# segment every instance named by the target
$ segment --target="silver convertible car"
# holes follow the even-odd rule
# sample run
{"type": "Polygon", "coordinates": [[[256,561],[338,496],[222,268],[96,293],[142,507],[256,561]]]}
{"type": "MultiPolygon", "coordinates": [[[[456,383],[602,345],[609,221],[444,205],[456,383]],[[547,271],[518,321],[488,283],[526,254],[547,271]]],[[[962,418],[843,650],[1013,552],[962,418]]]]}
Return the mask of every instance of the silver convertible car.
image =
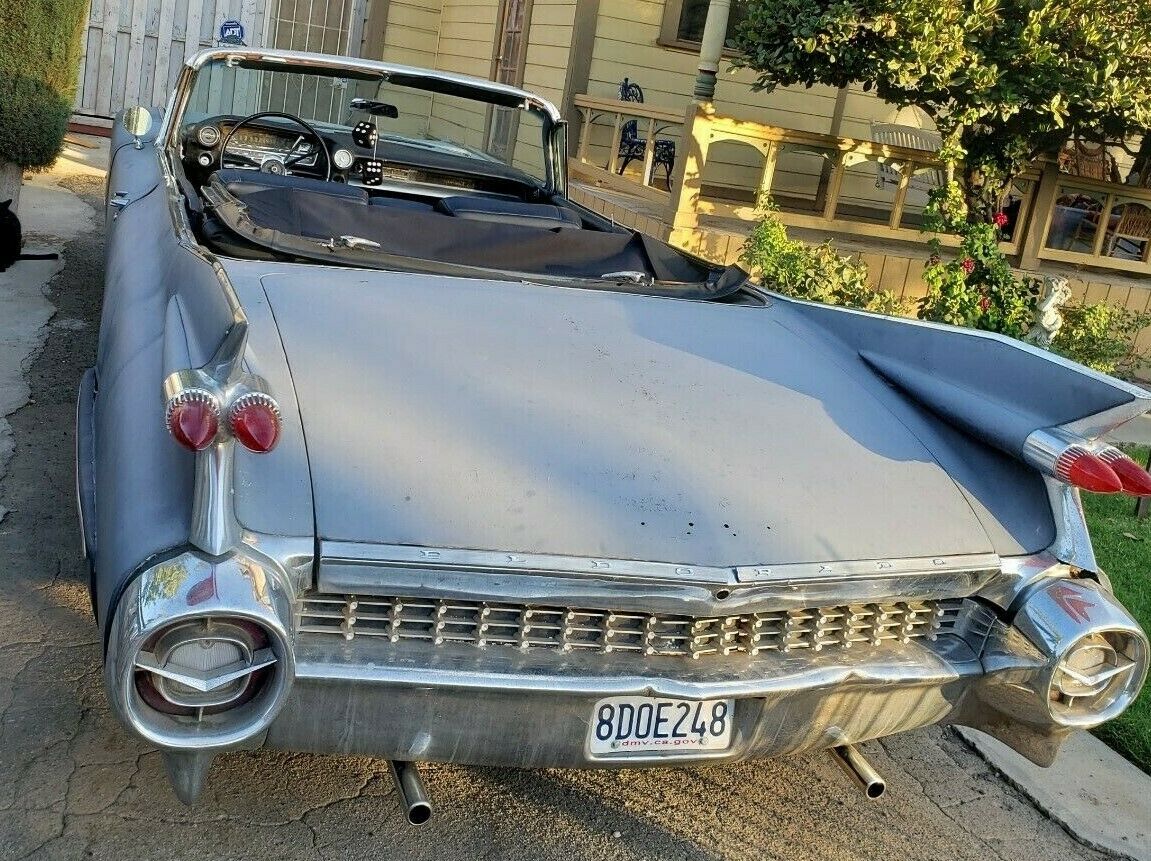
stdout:
{"type": "Polygon", "coordinates": [[[106,287],[97,361],[78,394],[77,487],[95,611],[105,639],[107,694],[125,727],[162,751],[178,797],[193,802],[218,751],[264,747],[386,758],[410,822],[431,816],[418,762],[605,768],[708,764],[829,749],[874,797],[884,787],[856,743],[935,723],[982,728],[1039,764],[1049,764],[1069,733],[1112,719],[1133,701],[1148,671],[1148,638],[1113,596],[1085,529],[1079,490],[1151,495],[1151,476],[1100,437],[1151,408],[1151,393],[1004,337],[795,301],[606,220],[566,198],[565,124],[554,106],[527,91],[460,76],[363,60],[226,47],[190,59],[165,110],[130,109],[114,137],[108,185],[106,287]]]}

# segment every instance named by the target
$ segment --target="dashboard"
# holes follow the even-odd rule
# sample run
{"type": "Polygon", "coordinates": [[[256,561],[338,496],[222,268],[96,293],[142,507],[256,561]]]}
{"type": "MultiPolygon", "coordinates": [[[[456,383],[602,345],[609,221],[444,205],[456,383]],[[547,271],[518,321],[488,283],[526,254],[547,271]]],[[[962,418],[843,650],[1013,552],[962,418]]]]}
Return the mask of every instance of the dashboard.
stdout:
{"type": "MultiPolygon", "coordinates": [[[[503,164],[434,151],[425,146],[406,145],[400,140],[381,141],[376,152],[359,147],[352,139],[351,130],[317,129],[331,158],[331,180],[395,191],[412,186],[423,186],[428,193],[468,191],[530,198],[539,191],[539,183],[527,175],[503,164]],[[375,159],[375,170],[365,172],[365,167],[375,159]]],[[[184,128],[181,139],[181,161],[185,172],[197,187],[206,184],[209,174],[223,167],[238,167],[324,179],[327,165],[321,154],[313,153],[291,165],[290,170],[283,170],[285,161],[306,154],[314,142],[303,130],[290,123],[257,120],[241,127],[229,141],[226,166],[222,161],[224,143],[240,118],[232,116],[218,116],[184,128]]]]}

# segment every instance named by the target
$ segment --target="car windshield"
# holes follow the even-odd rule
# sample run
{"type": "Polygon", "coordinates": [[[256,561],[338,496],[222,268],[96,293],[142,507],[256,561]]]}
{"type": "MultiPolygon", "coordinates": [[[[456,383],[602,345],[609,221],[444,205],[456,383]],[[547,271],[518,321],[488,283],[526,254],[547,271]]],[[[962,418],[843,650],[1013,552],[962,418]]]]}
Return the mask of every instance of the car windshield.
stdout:
{"type": "Polygon", "coordinates": [[[295,115],[324,131],[350,131],[355,124],[370,118],[376,123],[380,140],[482,161],[504,163],[541,182],[547,179],[544,118],[532,109],[502,107],[473,99],[395,83],[374,72],[352,74],[324,68],[286,71],[222,58],[209,61],[197,72],[189,98],[179,122],[184,129],[211,117],[232,116],[242,117],[271,110],[295,115]],[[352,106],[356,98],[395,108],[372,117],[361,107],[352,106]]]}

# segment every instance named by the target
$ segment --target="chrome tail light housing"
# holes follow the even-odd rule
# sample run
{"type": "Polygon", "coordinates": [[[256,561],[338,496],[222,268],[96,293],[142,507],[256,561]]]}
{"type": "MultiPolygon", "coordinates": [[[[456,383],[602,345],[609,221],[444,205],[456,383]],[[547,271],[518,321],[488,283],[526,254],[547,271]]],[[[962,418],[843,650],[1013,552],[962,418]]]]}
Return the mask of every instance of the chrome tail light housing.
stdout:
{"type": "Polygon", "coordinates": [[[290,636],[292,592],[285,574],[268,564],[240,556],[216,558],[188,552],[146,569],[129,584],[115,611],[109,635],[105,674],[110,697],[120,719],[150,742],[168,750],[201,750],[234,747],[258,736],[273,721],[286,700],[294,675],[294,659],[290,636]]]}
{"type": "Polygon", "coordinates": [[[1148,665],[1147,640],[1130,632],[1116,629],[1103,629],[1085,635],[1071,645],[1056,665],[1049,682],[1048,696],[1053,716],[1064,725],[1090,727],[1116,716],[1130,705],[1139,692],[1148,665]]]}
{"type": "Polygon", "coordinates": [[[1025,599],[1014,621],[1015,626],[1046,658],[1036,690],[1044,699],[1029,706],[1031,722],[1053,723],[1072,729],[1089,729],[1119,715],[1135,700],[1147,676],[1149,659],[1148,635],[1104,587],[1088,579],[1060,579],[1045,582],[1025,599]]]}

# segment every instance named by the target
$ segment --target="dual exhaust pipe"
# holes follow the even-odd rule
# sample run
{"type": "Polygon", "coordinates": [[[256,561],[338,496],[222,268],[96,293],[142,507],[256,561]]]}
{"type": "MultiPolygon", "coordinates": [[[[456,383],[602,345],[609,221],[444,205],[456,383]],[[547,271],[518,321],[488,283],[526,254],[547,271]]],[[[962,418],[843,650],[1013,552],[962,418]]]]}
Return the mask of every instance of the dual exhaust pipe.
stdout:
{"type": "Polygon", "coordinates": [[[865,757],[859,749],[853,744],[845,744],[831,749],[830,753],[843,770],[858,784],[864,789],[867,799],[878,799],[885,793],[886,785],[884,779],[865,757]]]}
{"type": "Polygon", "coordinates": [[[425,786],[415,762],[393,760],[388,763],[402,810],[408,823],[414,826],[426,824],[431,819],[433,808],[425,786]]]}
{"type": "MultiPolygon", "coordinates": [[[[408,823],[414,826],[426,824],[432,817],[433,807],[417,766],[414,762],[391,760],[389,766],[402,810],[408,823]]],[[[830,753],[845,772],[864,789],[867,799],[878,799],[886,792],[885,780],[855,745],[846,744],[831,749],[830,753]]]]}
{"type": "MultiPolygon", "coordinates": [[[[414,762],[391,760],[389,765],[402,810],[408,823],[414,826],[426,824],[431,819],[433,807],[417,766],[414,762]]],[[[868,799],[878,799],[886,792],[885,780],[855,745],[846,744],[831,749],[830,753],[836,761],[851,778],[863,788],[868,799]]]]}

